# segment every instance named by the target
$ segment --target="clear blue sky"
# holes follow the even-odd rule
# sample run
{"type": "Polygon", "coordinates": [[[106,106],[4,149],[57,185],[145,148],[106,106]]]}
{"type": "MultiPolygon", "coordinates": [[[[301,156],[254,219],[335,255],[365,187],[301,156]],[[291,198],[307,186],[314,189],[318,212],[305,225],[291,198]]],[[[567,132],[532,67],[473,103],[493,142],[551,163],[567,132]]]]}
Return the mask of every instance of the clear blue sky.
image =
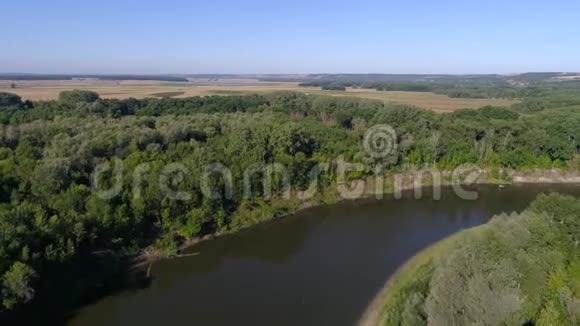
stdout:
{"type": "Polygon", "coordinates": [[[177,0],[155,1],[127,1],[119,0],[79,1],[14,0],[2,2],[0,62],[0,72],[82,73],[342,73],[506,73],[532,71],[580,71],[580,0],[527,1],[511,0],[451,1],[447,0],[363,1],[277,1],[237,0],[187,1],[177,0]]]}

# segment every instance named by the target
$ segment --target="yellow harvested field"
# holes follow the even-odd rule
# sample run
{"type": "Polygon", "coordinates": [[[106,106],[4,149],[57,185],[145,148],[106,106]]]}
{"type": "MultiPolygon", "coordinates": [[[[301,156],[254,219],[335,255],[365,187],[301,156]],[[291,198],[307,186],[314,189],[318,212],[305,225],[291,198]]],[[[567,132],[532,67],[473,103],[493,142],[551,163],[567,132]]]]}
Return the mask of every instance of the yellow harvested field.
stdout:
{"type": "Polygon", "coordinates": [[[345,91],[324,91],[318,88],[300,87],[295,82],[264,82],[248,79],[195,79],[192,84],[154,81],[114,81],[87,79],[85,80],[48,81],[14,81],[16,88],[10,88],[10,82],[0,80],[0,92],[10,92],[15,93],[28,100],[47,100],[56,99],[61,91],[75,89],[82,89],[94,91],[104,98],[116,98],[121,99],[172,96],[178,98],[196,96],[249,94],[256,93],[265,93],[279,91],[294,91],[312,94],[335,96],[348,96],[379,100],[389,102],[411,105],[426,109],[438,111],[452,111],[463,108],[477,108],[489,105],[498,106],[509,106],[517,101],[498,99],[480,99],[450,98],[445,95],[423,92],[379,91],[368,89],[356,89],[350,88],[345,91]],[[204,83],[198,86],[194,83],[204,83]]]}

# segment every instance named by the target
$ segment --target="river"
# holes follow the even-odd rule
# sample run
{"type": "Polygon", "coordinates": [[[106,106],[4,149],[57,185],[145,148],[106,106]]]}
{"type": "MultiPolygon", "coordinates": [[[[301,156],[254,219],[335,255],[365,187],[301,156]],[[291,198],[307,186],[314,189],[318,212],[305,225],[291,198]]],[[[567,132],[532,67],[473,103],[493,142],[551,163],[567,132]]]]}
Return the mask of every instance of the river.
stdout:
{"type": "Polygon", "coordinates": [[[540,192],[555,191],[580,195],[580,185],[513,185],[503,189],[490,185],[476,187],[480,197],[474,201],[460,200],[450,188],[443,188],[441,200],[435,201],[427,190],[420,200],[413,199],[412,193],[405,193],[404,199],[361,200],[311,208],[292,216],[259,225],[241,232],[201,243],[190,250],[200,255],[157,262],[152,266],[151,273],[153,280],[147,288],[135,291],[126,291],[103,299],[74,313],[66,324],[70,326],[189,325],[354,325],[390,275],[409,258],[426,246],[459,230],[485,223],[492,215],[502,212],[522,211],[540,192]]]}

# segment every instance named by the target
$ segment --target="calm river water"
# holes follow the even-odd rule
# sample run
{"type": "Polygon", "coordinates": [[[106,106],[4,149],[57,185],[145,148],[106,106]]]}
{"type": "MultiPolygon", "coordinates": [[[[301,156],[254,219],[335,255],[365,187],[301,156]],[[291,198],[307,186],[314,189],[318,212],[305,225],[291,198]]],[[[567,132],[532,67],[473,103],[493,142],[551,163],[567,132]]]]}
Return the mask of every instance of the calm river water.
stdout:
{"type": "Polygon", "coordinates": [[[370,301],[392,273],[407,259],[426,246],[457,231],[484,223],[495,213],[521,211],[541,192],[556,191],[580,195],[580,186],[550,185],[524,185],[500,189],[496,186],[478,186],[479,200],[465,201],[456,197],[450,188],[445,188],[439,201],[434,201],[427,190],[421,200],[414,200],[411,193],[405,194],[404,199],[362,200],[312,208],[293,216],[263,224],[236,234],[205,242],[191,249],[200,255],[163,261],[154,264],[151,271],[153,280],[148,289],[129,291],[105,298],[76,312],[67,322],[68,326],[230,325],[354,325],[370,301]]]}

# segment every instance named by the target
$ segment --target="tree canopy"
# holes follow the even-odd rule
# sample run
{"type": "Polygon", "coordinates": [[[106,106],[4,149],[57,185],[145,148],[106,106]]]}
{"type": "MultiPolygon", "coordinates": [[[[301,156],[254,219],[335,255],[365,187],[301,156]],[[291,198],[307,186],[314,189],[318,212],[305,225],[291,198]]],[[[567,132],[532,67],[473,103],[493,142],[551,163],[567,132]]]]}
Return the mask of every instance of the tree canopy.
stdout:
{"type": "Polygon", "coordinates": [[[462,233],[425,263],[407,272],[401,285],[390,293],[382,314],[384,325],[547,325],[578,325],[580,321],[580,255],[577,247],[580,240],[580,199],[553,194],[541,195],[524,213],[511,215],[503,214],[495,217],[486,225],[462,233]]]}
{"type": "MultiPolygon", "coordinates": [[[[532,113],[492,107],[441,114],[415,108],[356,98],[313,96],[290,92],[263,95],[195,97],[180,99],[102,99],[92,92],[76,90],[63,93],[58,101],[22,102],[17,95],[0,94],[0,274],[2,278],[0,297],[4,310],[49,294],[70,289],[70,298],[98,292],[108,285],[105,279],[119,270],[122,257],[133,255],[148,247],[171,253],[185,240],[219,232],[228,232],[294,211],[300,204],[295,200],[283,200],[285,175],[271,171],[271,193],[257,174],[248,177],[254,197],[244,197],[245,170],[276,163],[286,168],[292,192],[308,189],[308,175],[317,163],[327,164],[329,168],[321,172],[316,200],[331,202],[336,199],[336,159],[341,158],[349,162],[364,164],[368,168],[353,177],[369,177],[378,166],[393,174],[429,166],[449,170],[470,162],[489,169],[514,168],[547,168],[578,169],[580,114],[578,110],[560,110],[552,107],[532,113]],[[390,125],[396,132],[394,151],[387,157],[369,157],[362,144],[365,134],[373,125],[390,125]],[[231,173],[232,196],[207,196],[200,182],[208,172],[207,167],[226,166],[231,173]],[[170,199],[161,187],[186,194],[188,200],[170,199]],[[111,266],[112,270],[89,273],[86,266],[111,266]],[[113,191],[113,196],[102,195],[101,189],[113,191]],[[116,168],[123,172],[117,178],[116,168]]],[[[217,191],[228,192],[228,182],[221,174],[214,173],[203,181],[217,191]]]]}
{"type": "Polygon", "coordinates": [[[2,92],[0,92],[0,107],[2,107],[17,106],[22,104],[22,99],[18,95],[10,93],[2,92]]]}
{"type": "Polygon", "coordinates": [[[64,91],[59,94],[59,100],[62,102],[71,104],[86,103],[91,103],[96,101],[99,99],[99,95],[95,92],[84,90],[72,90],[70,91],[64,91]]]}

